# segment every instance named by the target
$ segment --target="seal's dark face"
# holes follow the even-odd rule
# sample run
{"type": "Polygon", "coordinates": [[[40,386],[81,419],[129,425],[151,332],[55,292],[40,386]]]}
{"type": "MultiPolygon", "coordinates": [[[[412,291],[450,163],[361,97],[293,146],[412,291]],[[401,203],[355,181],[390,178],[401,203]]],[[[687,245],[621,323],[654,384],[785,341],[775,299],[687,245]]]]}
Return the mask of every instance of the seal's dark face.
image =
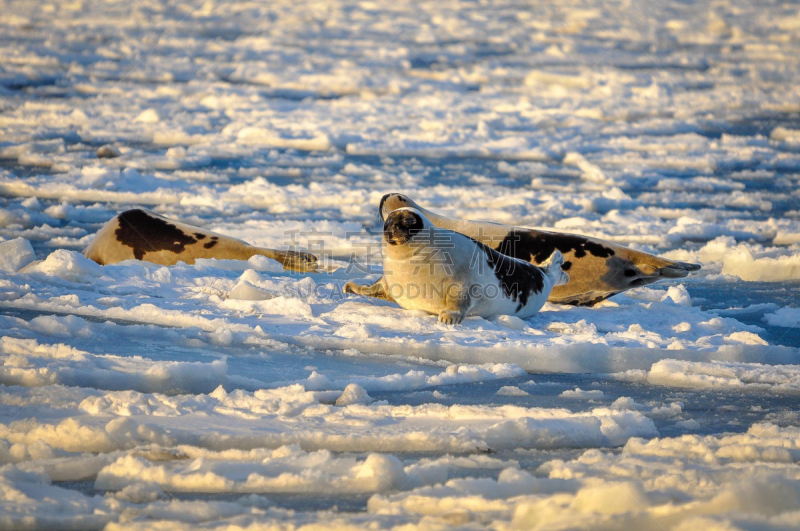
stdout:
{"type": "Polygon", "coordinates": [[[407,210],[401,210],[390,213],[384,224],[384,238],[388,244],[392,245],[405,244],[424,228],[424,224],[422,218],[418,213],[407,210]]]}
{"type": "Polygon", "coordinates": [[[401,208],[415,206],[405,195],[397,193],[390,193],[385,195],[384,195],[379,204],[379,215],[382,221],[386,221],[390,213],[401,208]]]}

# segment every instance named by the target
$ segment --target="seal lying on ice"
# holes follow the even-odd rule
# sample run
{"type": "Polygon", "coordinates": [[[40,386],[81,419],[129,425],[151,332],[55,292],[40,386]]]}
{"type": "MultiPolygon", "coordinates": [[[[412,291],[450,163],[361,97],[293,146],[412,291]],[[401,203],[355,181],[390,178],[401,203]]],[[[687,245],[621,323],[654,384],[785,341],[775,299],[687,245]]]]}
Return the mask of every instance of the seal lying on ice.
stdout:
{"type": "Polygon", "coordinates": [[[568,282],[570,277],[562,271],[563,257],[559,251],[555,250],[546,265],[542,267],[504,255],[485,245],[461,234],[434,226],[415,208],[401,208],[389,214],[385,223],[383,236],[384,286],[387,293],[402,307],[408,309],[419,309],[438,316],[439,321],[446,324],[458,324],[468,315],[487,317],[509,315],[525,318],[532,316],[543,306],[554,286],[568,282]]]}
{"type": "Polygon", "coordinates": [[[85,256],[102,265],[133,259],[142,260],[162,265],[175,265],[179,260],[191,265],[199,258],[233,259],[246,260],[255,255],[262,255],[280,262],[285,268],[300,271],[311,271],[317,268],[317,256],[302,252],[274,250],[252,246],[243,241],[197,227],[172,220],[143,209],[132,209],[117,215],[104,225],[84,252],[85,256]]]}
{"type": "MultiPolygon", "coordinates": [[[[576,235],[516,227],[493,223],[453,219],[438,215],[419,206],[405,195],[394,193],[383,196],[378,210],[383,221],[394,210],[406,207],[415,208],[436,227],[448,229],[463,234],[488,246],[503,254],[538,265],[544,263],[556,249],[564,255],[563,271],[568,271],[571,279],[568,284],[556,286],[549,297],[549,302],[586,306],[591,306],[614,295],[635,287],[643,286],[664,278],[679,278],[687,276],[689,272],[700,269],[700,265],[669,260],[598,239],[576,235]]],[[[381,279],[373,285],[363,286],[350,282],[344,287],[346,292],[392,300],[390,294],[386,293],[381,279]]]]}

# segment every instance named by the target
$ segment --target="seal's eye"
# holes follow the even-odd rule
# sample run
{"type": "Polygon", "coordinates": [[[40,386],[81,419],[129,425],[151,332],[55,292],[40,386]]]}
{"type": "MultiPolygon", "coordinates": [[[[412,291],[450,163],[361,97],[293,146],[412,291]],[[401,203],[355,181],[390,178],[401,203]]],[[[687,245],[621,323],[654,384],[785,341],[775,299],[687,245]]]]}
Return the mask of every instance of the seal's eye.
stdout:
{"type": "Polygon", "coordinates": [[[415,225],[416,223],[416,219],[412,216],[405,216],[403,220],[403,225],[407,227],[411,227],[415,225]]]}

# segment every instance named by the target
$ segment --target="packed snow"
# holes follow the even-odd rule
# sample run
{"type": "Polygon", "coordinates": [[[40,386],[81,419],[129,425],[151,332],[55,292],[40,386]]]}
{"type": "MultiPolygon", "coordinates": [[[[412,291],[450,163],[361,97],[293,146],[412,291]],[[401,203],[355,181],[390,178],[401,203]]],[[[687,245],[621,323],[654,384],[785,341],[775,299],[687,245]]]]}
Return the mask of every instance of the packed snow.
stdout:
{"type": "Polygon", "coordinates": [[[727,0],[710,3],[575,0],[524,5],[511,2],[272,2],[145,0],[139,2],[0,0],[0,529],[479,529],[792,529],[800,527],[800,97],[800,10],[790,3],[727,0]],[[444,215],[590,235],[677,260],[703,263],[701,272],[625,292],[589,309],[549,304],[530,319],[471,317],[455,328],[389,302],[342,294],[346,281],[373,282],[381,276],[379,200],[387,192],[399,192],[444,215]],[[132,261],[102,267],[80,254],[100,227],[117,213],[136,206],[269,248],[305,248],[321,257],[320,273],[297,274],[260,255],[247,261],[208,259],[167,267],[132,261]]]}

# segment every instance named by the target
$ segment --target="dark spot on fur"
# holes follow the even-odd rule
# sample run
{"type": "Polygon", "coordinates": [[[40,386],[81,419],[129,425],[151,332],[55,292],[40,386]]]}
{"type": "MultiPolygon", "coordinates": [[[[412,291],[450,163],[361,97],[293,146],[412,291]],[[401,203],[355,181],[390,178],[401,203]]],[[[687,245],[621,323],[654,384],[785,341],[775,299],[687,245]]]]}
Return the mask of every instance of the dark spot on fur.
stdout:
{"type": "Polygon", "coordinates": [[[384,216],[383,208],[385,203],[389,197],[396,196],[403,204],[407,203],[405,199],[401,194],[394,193],[390,193],[384,195],[381,199],[378,210],[379,216],[384,222],[388,216],[384,216]]]}
{"type": "Polygon", "coordinates": [[[142,260],[146,252],[156,252],[166,250],[178,254],[184,251],[185,246],[196,242],[197,240],[184,232],[174,225],[162,219],[152,216],[140,209],[135,209],[124,212],[118,216],[119,226],[115,232],[117,241],[132,248],[136,259],[142,260]]]}
{"type": "Polygon", "coordinates": [[[567,271],[571,268],[572,264],[572,262],[570,261],[565,261],[562,265],[562,269],[563,271],[567,271]]]}
{"type": "Polygon", "coordinates": [[[483,249],[487,259],[487,263],[493,270],[503,290],[504,294],[512,300],[518,302],[517,312],[526,305],[530,295],[541,293],[544,287],[544,281],[545,273],[538,267],[526,261],[516,260],[493,249],[475,240],[476,245],[483,249]]]}
{"type": "Polygon", "coordinates": [[[548,259],[557,248],[565,256],[570,252],[574,251],[574,258],[580,258],[586,256],[587,252],[597,257],[607,258],[615,254],[614,250],[599,243],[592,241],[585,237],[553,233],[535,233],[528,231],[511,230],[496,249],[499,253],[538,264],[542,263],[548,259]]]}
{"type": "Polygon", "coordinates": [[[217,236],[213,236],[212,235],[211,240],[217,240],[220,238],[217,236]]]}
{"type": "Polygon", "coordinates": [[[199,240],[202,240],[206,238],[206,235],[202,233],[196,232],[194,234],[195,239],[196,237],[198,241],[199,240]]]}
{"type": "Polygon", "coordinates": [[[218,241],[216,240],[212,240],[206,243],[205,243],[203,247],[206,249],[210,249],[214,247],[214,246],[218,244],[218,241]]]}
{"type": "Polygon", "coordinates": [[[629,277],[635,276],[636,275],[636,271],[632,269],[625,269],[624,272],[624,276],[629,277]]]}
{"type": "Polygon", "coordinates": [[[383,208],[384,204],[387,199],[391,194],[385,194],[381,199],[379,205],[379,210],[378,208],[379,215],[382,220],[384,220],[383,212],[383,208]]]}

